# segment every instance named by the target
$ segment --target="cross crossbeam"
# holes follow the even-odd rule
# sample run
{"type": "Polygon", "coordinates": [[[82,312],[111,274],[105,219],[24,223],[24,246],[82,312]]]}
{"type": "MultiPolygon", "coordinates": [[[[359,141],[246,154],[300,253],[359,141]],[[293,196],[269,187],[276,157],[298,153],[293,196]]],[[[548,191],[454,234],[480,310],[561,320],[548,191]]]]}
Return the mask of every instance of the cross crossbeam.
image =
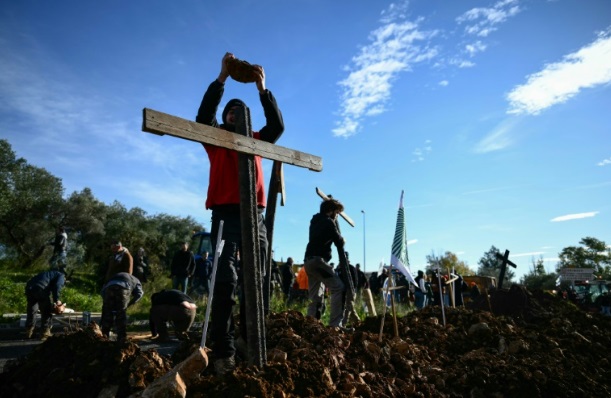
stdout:
{"type": "Polygon", "coordinates": [[[143,122],[142,131],[162,135],[169,135],[201,143],[222,147],[246,154],[259,156],[266,159],[274,160],[315,171],[322,172],[322,159],[317,156],[294,150],[260,140],[244,136],[220,129],[150,109],[143,108],[143,122]]]}

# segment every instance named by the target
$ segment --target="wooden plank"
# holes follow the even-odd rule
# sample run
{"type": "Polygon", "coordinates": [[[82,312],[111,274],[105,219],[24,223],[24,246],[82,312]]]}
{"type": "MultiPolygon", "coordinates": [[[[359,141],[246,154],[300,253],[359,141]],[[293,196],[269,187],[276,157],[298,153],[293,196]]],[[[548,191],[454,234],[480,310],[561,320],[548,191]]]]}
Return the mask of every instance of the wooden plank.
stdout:
{"type": "Polygon", "coordinates": [[[246,154],[260,156],[267,159],[279,161],[283,163],[306,168],[313,171],[322,171],[322,158],[317,156],[294,150],[259,140],[247,137],[199,123],[174,116],[147,108],[143,108],[143,122],[142,131],[162,135],[169,135],[193,141],[222,147],[246,154]]]}

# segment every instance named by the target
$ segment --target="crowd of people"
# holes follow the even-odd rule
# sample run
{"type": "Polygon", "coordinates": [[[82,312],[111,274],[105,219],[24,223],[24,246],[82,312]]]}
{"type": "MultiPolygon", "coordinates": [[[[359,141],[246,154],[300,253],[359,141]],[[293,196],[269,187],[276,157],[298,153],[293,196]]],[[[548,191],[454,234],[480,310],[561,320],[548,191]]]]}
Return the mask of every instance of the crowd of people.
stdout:
{"type": "MultiPolygon", "coordinates": [[[[192,298],[212,295],[210,337],[214,368],[220,376],[235,368],[236,333],[233,314],[235,305],[239,303],[240,336],[246,339],[246,315],[242,284],[239,256],[242,244],[239,156],[236,151],[209,144],[202,144],[210,163],[207,194],[204,207],[211,212],[211,240],[213,254],[222,227],[223,246],[218,259],[213,289],[211,284],[212,264],[206,252],[200,261],[196,261],[188,243],[183,241],[171,260],[170,268],[171,288],[151,294],[150,326],[152,334],[162,340],[168,340],[167,322],[172,322],[177,337],[182,338],[193,322],[198,302],[192,298]]],[[[449,283],[461,285],[461,279],[429,278],[422,272],[418,272],[418,286],[411,286],[401,274],[390,273],[386,269],[367,278],[360,268],[351,264],[337,221],[344,208],[341,202],[332,198],[322,201],[318,212],[312,216],[302,266],[297,270],[292,257],[279,267],[275,262],[270,274],[265,272],[268,250],[267,231],[264,216],[266,200],[262,162],[260,156],[253,156],[256,208],[255,216],[258,233],[255,242],[265,282],[262,287],[264,314],[270,309],[270,293],[265,288],[268,284],[281,290],[288,305],[297,302],[307,303],[307,315],[320,320],[329,302],[329,326],[349,331],[348,325],[359,318],[355,307],[357,297],[366,289],[371,289],[374,296],[383,293],[390,277],[397,288],[391,291],[394,299],[409,303],[412,296],[417,308],[438,304],[441,296],[435,292],[445,292],[449,283]],[[337,250],[338,266],[331,262],[333,247],[337,250]]],[[[111,244],[112,255],[109,261],[102,290],[103,302],[101,325],[102,333],[107,337],[113,329],[119,341],[126,339],[126,309],[144,296],[143,285],[151,273],[144,249],[140,248],[134,258],[119,240],[111,244]]],[[[61,228],[53,242],[54,250],[51,270],[38,275],[28,282],[28,319],[25,325],[30,337],[34,328],[33,315],[39,307],[42,313],[43,337],[50,335],[50,319],[54,311],[61,311],[60,293],[65,281],[65,259],[67,235],[61,228]]],[[[249,119],[248,109],[242,100],[235,98],[226,103],[218,121],[217,114],[230,73],[230,64],[236,59],[233,54],[227,53],[222,57],[219,75],[207,86],[195,118],[197,123],[236,133],[238,121],[249,119]]],[[[265,119],[265,125],[252,133],[252,138],[274,144],[284,132],[283,116],[272,92],[267,88],[265,71],[260,65],[252,65],[251,81],[256,89],[265,119]]],[[[461,286],[452,300],[459,303],[458,292],[462,293],[461,286]]]]}

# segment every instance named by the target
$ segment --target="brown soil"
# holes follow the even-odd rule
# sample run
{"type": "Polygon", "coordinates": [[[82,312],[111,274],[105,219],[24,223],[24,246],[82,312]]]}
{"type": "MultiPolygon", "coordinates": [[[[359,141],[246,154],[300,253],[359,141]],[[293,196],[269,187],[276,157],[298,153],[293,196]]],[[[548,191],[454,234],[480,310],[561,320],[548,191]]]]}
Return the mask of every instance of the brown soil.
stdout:
{"type": "MultiPolygon", "coordinates": [[[[431,397],[556,397],[611,396],[611,319],[582,311],[569,302],[541,292],[532,293],[515,284],[509,289],[493,292],[489,300],[482,299],[471,309],[446,309],[444,327],[441,308],[433,307],[399,318],[397,324],[399,337],[394,337],[394,323],[390,314],[385,317],[383,338],[379,341],[381,317],[364,319],[352,333],[343,333],[293,311],[269,315],[266,324],[268,364],[260,368],[241,362],[233,373],[218,378],[210,365],[187,390],[188,397],[431,397]]],[[[25,358],[7,365],[0,377],[0,397],[86,397],[135,395],[186,357],[199,345],[200,333],[192,332],[190,342],[184,342],[171,358],[160,357],[155,351],[143,351],[134,343],[117,343],[105,340],[95,327],[50,338],[25,358]]]]}

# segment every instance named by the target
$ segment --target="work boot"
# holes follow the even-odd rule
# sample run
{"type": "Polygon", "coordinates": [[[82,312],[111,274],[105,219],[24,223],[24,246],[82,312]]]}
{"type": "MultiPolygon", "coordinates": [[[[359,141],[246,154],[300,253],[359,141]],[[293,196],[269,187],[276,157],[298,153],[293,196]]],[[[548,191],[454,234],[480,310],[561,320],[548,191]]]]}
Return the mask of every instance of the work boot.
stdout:
{"type": "Polygon", "coordinates": [[[28,327],[25,332],[26,339],[31,339],[33,335],[34,330],[34,326],[30,327],[28,327]]]}
{"type": "Polygon", "coordinates": [[[237,353],[239,357],[243,359],[248,358],[248,346],[246,340],[242,337],[241,336],[235,340],[235,348],[237,353]]]}
{"type": "Polygon", "coordinates": [[[41,337],[41,341],[45,341],[47,338],[52,336],[51,328],[45,328],[43,332],[41,337]]]}
{"type": "Polygon", "coordinates": [[[234,356],[230,356],[230,357],[218,359],[214,362],[214,367],[216,372],[218,376],[221,376],[234,370],[236,365],[235,362],[235,358],[234,356]]]}

